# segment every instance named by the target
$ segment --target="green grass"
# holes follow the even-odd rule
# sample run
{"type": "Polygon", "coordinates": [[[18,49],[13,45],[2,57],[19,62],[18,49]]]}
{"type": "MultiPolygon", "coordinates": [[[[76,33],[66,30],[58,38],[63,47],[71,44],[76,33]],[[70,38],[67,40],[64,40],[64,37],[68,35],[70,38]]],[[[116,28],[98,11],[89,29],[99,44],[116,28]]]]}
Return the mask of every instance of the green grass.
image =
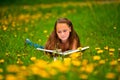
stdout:
{"type": "MultiPolygon", "coordinates": [[[[120,22],[119,24],[120,18],[120,5],[119,3],[101,4],[96,4],[81,6],[79,6],[83,4],[79,3],[72,3],[73,5],[66,3],[58,3],[58,5],[52,4],[45,4],[42,6],[37,4],[29,5],[20,5],[4,6],[0,7],[0,69],[3,69],[3,71],[0,71],[1,74],[2,72],[2,76],[9,74],[10,74],[7,70],[6,68],[11,64],[20,65],[29,66],[35,63],[31,61],[31,57],[36,57],[37,59],[41,59],[46,61],[50,63],[52,59],[48,58],[47,56],[43,55],[45,53],[38,51],[32,47],[25,45],[25,39],[28,38],[32,41],[39,44],[44,46],[46,42],[49,35],[53,29],[56,19],[60,17],[66,17],[72,21],[74,26],[74,28],[78,34],[80,38],[80,43],[84,46],[90,46],[90,49],[83,52],[83,56],[82,57],[81,62],[85,60],[86,58],[88,61],[88,65],[93,63],[95,68],[93,73],[87,74],[90,80],[102,79],[106,80],[105,75],[110,72],[114,72],[117,76],[113,80],[120,79],[118,75],[120,72],[116,70],[120,67],[120,66],[116,64],[115,66],[110,66],[109,63],[113,60],[117,61],[119,63],[117,60],[120,58],[118,55],[120,54],[118,50],[119,47],[120,49],[120,33],[120,22]],[[101,66],[99,66],[99,61],[95,61],[91,58],[96,55],[101,56],[101,60],[106,60],[105,64],[101,66]],[[114,48],[115,49],[114,56],[111,57],[108,53],[110,52],[103,49],[106,45],[110,48],[114,48]],[[97,51],[94,49],[98,47],[105,51],[101,54],[97,54],[97,51]],[[23,63],[17,63],[20,59],[23,63]],[[45,34],[44,31],[48,31],[45,34]],[[1,61],[4,60],[3,62],[1,61]]],[[[60,73],[50,78],[53,79],[58,79],[63,78],[71,80],[76,79],[81,79],[77,76],[80,76],[80,74],[86,74],[85,72],[80,72],[80,70],[81,66],[77,67],[71,66],[70,70],[68,72],[64,73],[60,73]]],[[[44,80],[45,78],[33,74],[33,75],[27,77],[28,80],[38,79],[40,78],[44,80]]],[[[87,3],[90,4],[90,2],[87,3]]]]}

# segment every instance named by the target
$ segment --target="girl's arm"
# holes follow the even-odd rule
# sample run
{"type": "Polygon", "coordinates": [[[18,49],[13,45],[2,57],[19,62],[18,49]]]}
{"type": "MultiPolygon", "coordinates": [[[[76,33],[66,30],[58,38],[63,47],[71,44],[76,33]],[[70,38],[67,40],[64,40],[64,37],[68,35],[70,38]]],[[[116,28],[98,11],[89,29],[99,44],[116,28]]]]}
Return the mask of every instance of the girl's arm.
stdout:
{"type": "Polygon", "coordinates": [[[72,47],[72,50],[74,50],[78,48],[77,45],[78,43],[76,39],[74,39],[72,47]]]}

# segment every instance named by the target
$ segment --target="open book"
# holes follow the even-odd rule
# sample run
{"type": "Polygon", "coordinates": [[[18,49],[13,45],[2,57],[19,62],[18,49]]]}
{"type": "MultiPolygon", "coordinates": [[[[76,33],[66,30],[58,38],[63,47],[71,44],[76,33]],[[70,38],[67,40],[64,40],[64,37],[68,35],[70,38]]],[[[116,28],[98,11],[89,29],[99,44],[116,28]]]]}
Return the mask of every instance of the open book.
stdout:
{"type": "Polygon", "coordinates": [[[48,52],[61,55],[63,56],[71,54],[77,52],[83,51],[89,48],[89,46],[86,46],[86,47],[75,49],[77,50],[70,50],[63,52],[62,53],[59,49],[55,50],[49,50],[41,48],[37,48],[37,50],[48,52]]]}
{"type": "Polygon", "coordinates": [[[79,48],[75,50],[70,50],[63,52],[59,49],[53,50],[44,49],[44,47],[35,43],[34,43],[27,38],[26,40],[26,44],[27,44],[34,47],[35,48],[37,48],[37,50],[48,52],[55,54],[57,54],[62,55],[62,56],[71,54],[77,52],[83,51],[89,48],[89,46],[83,47],[84,48],[79,48]]]}

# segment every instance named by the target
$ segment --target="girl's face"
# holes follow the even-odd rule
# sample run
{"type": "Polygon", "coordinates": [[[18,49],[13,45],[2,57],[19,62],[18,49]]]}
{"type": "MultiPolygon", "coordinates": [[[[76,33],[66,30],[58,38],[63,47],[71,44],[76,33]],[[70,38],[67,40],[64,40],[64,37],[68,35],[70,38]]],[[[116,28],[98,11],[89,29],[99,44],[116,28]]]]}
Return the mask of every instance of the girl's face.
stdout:
{"type": "Polygon", "coordinates": [[[57,23],[56,28],[56,32],[59,38],[63,43],[66,42],[69,37],[71,31],[71,27],[70,27],[65,23],[57,23]]]}

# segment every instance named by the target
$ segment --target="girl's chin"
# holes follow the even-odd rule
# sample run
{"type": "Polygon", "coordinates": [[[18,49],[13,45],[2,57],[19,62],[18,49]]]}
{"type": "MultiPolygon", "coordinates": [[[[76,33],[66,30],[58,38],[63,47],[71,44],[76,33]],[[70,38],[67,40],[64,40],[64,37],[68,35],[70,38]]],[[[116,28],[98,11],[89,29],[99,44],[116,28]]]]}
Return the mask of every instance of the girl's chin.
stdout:
{"type": "Polygon", "coordinates": [[[61,39],[62,42],[66,42],[68,40],[66,39],[61,39]]]}

